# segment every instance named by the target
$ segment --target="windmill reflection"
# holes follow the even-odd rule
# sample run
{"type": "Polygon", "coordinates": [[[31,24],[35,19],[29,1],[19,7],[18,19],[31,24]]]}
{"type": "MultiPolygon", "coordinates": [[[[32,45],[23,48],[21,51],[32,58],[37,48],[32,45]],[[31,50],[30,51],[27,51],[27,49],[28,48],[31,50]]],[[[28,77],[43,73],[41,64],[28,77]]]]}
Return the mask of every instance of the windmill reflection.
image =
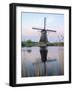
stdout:
{"type": "Polygon", "coordinates": [[[45,47],[40,47],[40,50],[41,62],[38,62],[34,63],[35,71],[35,76],[49,76],[58,74],[58,68],[57,70],[58,66],[57,68],[57,63],[56,59],[52,59],[48,60],[47,57],[48,51],[47,46],[45,47]],[[48,69],[48,67],[49,67],[49,68],[48,69]]]}
{"type": "Polygon", "coordinates": [[[47,54],[48,52],[47,47],[40,47],[40,53],[42,62],[46,62],[47,60],[47,54]]]}
{"type": "Polygon", "coordinates": [[[40,51],[41,59],[43,63],[44,71],[43,69],[44,72],[43,74],[45,77],[46,73],[46,67],[47,55],[48,52],[47,47],[40,47],[40,51]]]}

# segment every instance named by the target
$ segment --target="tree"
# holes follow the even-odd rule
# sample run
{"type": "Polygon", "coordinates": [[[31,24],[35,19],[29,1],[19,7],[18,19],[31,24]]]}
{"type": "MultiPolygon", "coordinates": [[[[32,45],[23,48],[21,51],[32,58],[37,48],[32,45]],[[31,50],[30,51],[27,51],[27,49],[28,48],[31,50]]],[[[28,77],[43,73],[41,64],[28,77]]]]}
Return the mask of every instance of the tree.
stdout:
{"type": "Polygon", "coordinates": [[[33,43],[31,40],[27,40],[26,42],[26,46],[30,47],[34,44],[33,43]]]}

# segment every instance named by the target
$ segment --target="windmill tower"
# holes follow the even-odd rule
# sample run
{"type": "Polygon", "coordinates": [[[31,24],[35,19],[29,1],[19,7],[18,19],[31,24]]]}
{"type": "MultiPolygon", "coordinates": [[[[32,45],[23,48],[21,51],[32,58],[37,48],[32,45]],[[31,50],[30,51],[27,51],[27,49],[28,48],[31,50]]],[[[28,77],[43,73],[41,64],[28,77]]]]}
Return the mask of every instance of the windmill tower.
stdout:
{"type": "Polygon", "coordinates": [[[39,43],[40,42],[44,42],[42,43],[47,44],[48,40],[47,36],[47,32],[55,32],[57,31],[53,30],[46,29],[46,16],[44,19],[44,28],[43,29],[39,28],[34,28],[34,27],[31,29],[40,30],[41,31],[41,35],[39,43]]]}

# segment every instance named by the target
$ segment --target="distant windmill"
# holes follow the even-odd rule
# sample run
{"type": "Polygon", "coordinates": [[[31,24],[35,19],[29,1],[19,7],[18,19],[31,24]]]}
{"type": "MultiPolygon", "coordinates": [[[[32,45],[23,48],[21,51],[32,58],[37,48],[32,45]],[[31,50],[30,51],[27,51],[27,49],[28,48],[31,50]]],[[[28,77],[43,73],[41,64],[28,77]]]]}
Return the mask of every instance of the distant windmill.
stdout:
{"type": "Polygon", "coordinates": [[[46,44],[48,41],[47,35],[47,31],[51,32],[55,32],[57,31],[53,30],[46,29],[46,16],[44,19],[44,28],[43,29],[39,28],[34,28],[34,27],[31,29],[40,30],[41,30],[41,34],[40,41],[38,42],[42,42],[46,44]]]}

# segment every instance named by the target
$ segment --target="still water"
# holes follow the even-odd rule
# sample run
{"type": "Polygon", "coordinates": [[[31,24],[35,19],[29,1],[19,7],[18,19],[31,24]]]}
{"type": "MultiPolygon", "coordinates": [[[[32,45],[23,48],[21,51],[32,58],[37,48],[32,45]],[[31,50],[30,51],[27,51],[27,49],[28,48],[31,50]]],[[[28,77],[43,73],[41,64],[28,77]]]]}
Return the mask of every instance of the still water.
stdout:
{"type": "Polygon", "coordinates": [[[22,51],[22,56],[20,57],[22,57],[21,62],[22,66],[21,64],[21,73],[22,77],[28,77],[43,76],[53,76],[64,75],[64,47],[54,46],[50,46],[48,47],[26,47],[22,48],[21,53],[22,51]]]}

